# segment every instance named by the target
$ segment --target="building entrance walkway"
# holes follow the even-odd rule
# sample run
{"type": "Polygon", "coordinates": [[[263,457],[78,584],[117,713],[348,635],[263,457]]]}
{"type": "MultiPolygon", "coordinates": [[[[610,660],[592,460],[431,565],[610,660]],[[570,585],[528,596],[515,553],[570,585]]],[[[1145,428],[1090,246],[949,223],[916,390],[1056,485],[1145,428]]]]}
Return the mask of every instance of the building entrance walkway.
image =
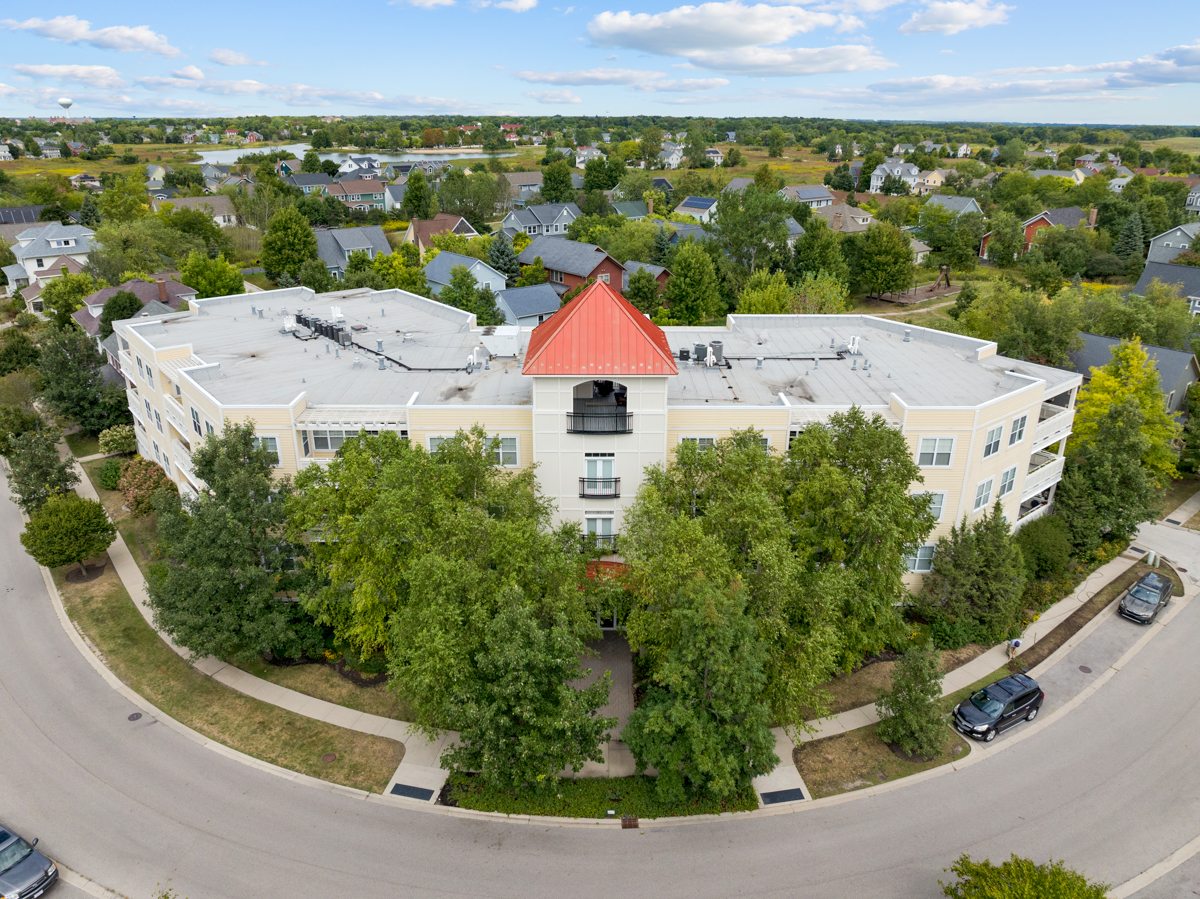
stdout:
{"type": "Polygon", "coordinates": [[[605,631],[601,639],[588,645],[581,659],[581,669],[592,669],[587,676],[572,682],[575,687],[584,688],[593,684],[607,671],[611,676],[609,702],[598,711],[603,717],[617,717],[617,726],[608,732],[609,739],[603,748],[604,761],[600,763],[588,762],[577,775],[569,771],[562,772],[563,776],[592,777],[619,777],[632,775],[636,769],[632,754],[619,737],[634,709],[632,654],[628,643],[623,634],[617,631],[605,631]]]}

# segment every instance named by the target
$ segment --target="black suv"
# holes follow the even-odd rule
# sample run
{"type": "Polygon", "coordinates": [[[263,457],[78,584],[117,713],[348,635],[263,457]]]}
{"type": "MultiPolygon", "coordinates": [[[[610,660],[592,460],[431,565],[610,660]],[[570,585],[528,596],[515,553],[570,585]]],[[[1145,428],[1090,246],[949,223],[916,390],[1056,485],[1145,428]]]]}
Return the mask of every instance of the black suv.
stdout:
{"type": "Polygon", "coordinates": [[[1035,681],[1024,674],[1014,674],[977,691],[959,705],[954,714],[954,725],[957,730],[975,739],[990,742],[1001,732],[1023,720],[1034,720],[1046,696],[1035,681]]]}
{"type": "Polygon", "coordinates": [[[1149,624],[1153,622],[1162,608],[1168,604],[1173,591],[1174,585],[1170,578],[1151,572],[1141,577],[1121,601],[1119,605],[1119,614],[1139,624],[1149,624]]]}

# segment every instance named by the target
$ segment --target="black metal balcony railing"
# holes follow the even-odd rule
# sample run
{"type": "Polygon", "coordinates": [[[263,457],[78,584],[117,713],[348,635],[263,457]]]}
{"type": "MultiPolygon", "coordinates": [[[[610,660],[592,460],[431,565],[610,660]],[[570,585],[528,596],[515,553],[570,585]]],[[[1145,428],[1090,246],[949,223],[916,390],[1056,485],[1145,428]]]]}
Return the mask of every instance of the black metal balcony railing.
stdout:
{"type": "Polygon", "coordinates": [[[617,552],[617,535],[613,534],[607,535],[589,533],[584,535],[585,549],[593,547],[598,548],[607,553],[613,553],[617,552]]]}
{"type": "Polygon", "coordinates": [[[616,413],[567,412],[567,433],[602,434],[611,434],[632,433],[632,414],[624,411],[616,413]]]}
{"type": "Polygon", "coordinates": [[[579,477],[579,496],[585,497],[616,498],[620,496],[620,478],[595,478],[579,477]]]}

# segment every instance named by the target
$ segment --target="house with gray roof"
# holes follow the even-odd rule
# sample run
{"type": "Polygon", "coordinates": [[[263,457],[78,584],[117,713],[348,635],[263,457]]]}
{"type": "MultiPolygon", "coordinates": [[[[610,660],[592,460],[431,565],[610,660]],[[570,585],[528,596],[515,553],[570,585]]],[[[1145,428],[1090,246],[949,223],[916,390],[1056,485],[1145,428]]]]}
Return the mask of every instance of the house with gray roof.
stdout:
{"type": "Polygon", "coordinates": [[[1168,286],[1177,286],[1182,297],[1186,300],[1193,315],[1200,313],[1200,267],[1154,262],[1147,262],[1137,283],[1131,292],[1142,296],[1155,279],[1168,286]]]}
{"type": "Polygon", "coordinates": [[[346,266],[353,252],[365,252],[372,260],[378,255],[390,255],[392,251],[385,234],[379,225],[354,228],[345,228],[314,231],[317,242],[318,257],[325,263],[328,270],[336,279],[344,278],[346,266]]]}
{"type": "Polygon", "coordinates": [[[305,195],[320,196],[327,192],[327,187],[333,183],[333,179],[325,172],[311,173],[296,172],[282,179],[287,183],[300,189],[305,195]]]}
{"type": "Polygon", "coordinates": [[[647,205],[644,201],[638,200],[630,201],[618,201],[611,204],[617,214],[622,215],[631,221],[640,221],[649,215],[647,205]]]}
{"type": "Polygon", "coordinates": [[[603,281],[614,286],[620,283],[625,268],[600,247],[591,244],[542,235],[536,238],[518,255],[518,262],[524,266],[534,264],[539,257],[547,273],[549,281],[560,295],[590,279],[603,281]]]}
{"type": "Polygon", "coordinates": [[[390,213],[398,209],[402,206],[406,190],[406,184],[402,183],[398,184],[385,184],[384,200],[385,202],[385,211],[390,213]]]}
{"type": "Polygon", "coordinates": [[[690,196],[681,201],[675,208],[676,213],[689,215],[701,222],[709,222],[715,217],[717,210],[717,200],[713,198],[690,196]]]}
{"type": "Polygon", "coordinates": [[[174,209],[200,209],[212,217],[214,223],[219,227],[231,227],[239,224],[239,218],[229,197],[225,195],[208,195],[210,196],[160,198],[156,197],[151,204],[156,212],[169,206],[174,209]]]}
{"type": "Polygon", "coordinates": [[[1066,179],[1075,184],[1082,183],[1089,174],[1080,169],[1075,169],[1067,171],[1055,169],[1034,169],[1027,172],[1036,179],[1051,177],[1066,179]]]}
{"type": "MultiPolygon", "coordinates": [[[[1193,353],[1143,343],[1142,347],[1158,372],[1160,388],[1166,398],[1166,410],[1177,416],[1186,415],[1188,389],[1200,380],[1200,364],[1193,353]]],[[[1085,385],[1091,378],[1091,369],[1105,366],[1111,362],[1113,349],[1121,346],[1121,340],[1084,332],[1079,332],[1084,344],[1081,350],[1069,352],[1072,367],[1083,376],[1085,385]]]]}
{"type": "Polygon", "coordinates": [[[1197,236],[1200,232],[1200,222],[1191,222],[1171,229],[1150,239],[1147,262],[1162,263],[1170,263],[1181,253],[1189,249],[1196,241],[1197,236]]]}
{"type": "Polygon", "coordinates": [[[658,284],[660,292],[665,288],[667,282],[671,276],[671,272],[663,266],[630,260],[624,263],[625,273],[622,280],[622,292],[629,290],[629,281],[633,274],[640,270],[648,271],[658,284]]]}
{"type": "Polygon", "coordinates": [[[1190,190],[1186,198],[1185,205],[1185,209],[1188,214],[1196,216],[1200,216],[1200,184],[1190,190]]]}
{"type": "MultiPolygon", "coordinates": [[[[50,222],[30,227],[18,234],[16,244],[11,247],[17,263],[24,268],[28,285],[43,284],[60,276],[64,268],[71,274],[80,273],[87,261],[94,232],[90,229],[81,225],[63,225],[58,222],[50,222]]],[[[13,280],[10,276],[10,291],[13,280]]]]}
{"type": "Polygon", "coordinates": [[[510,201],[515,204],[522,205],[535,193],[540,193],[544,182],[544,173],[540,171],[534,172],[513,172],[505,173],[501,176],[510,184],[510,201]]]}
{"type": "Polygon", "coordinates": [[[951,212],[957,217],[969,212],[975,212],[982,215],[983,211],[977,201],[973,198],[938,194],[930,197],[926,205],[944,208],[951,212]]]}
{"type": "Polygon", "coordinates": [[[506,214],[501,224],[505,231],[523,232],[532,237],[544,236],[565,237],[568,225],[582,214],[578,206],[573,203],[544,204],[513,209],[506,214]]]}
{"type": "Polygon", "coordinates": [[[755,183],[753,177],[734,177],[727,183],[722,192],[729,192],[741,194],[750,185],[755,183]]]}
{"type": "Polygon", "coordinates": [[[652,188],[663,191],[668,197],[674,192],[674,185],[665,177],[657,176],[652,179],[652,188]]]}
{"type": "Polygon", "coordinates": [[[432,293],[437,296],[446,285],[450,283],[453,267],[465,267],[475,279],[477,286],[481,288],[487,285],[495,294],[504,289],[506,285],[506,280],[503,274],[477,258],[446,251],[441,251],[423,267],[426,281],[432,293]]]}
{"type": "Polygon", "coordinates": [[[559,294],[550,283],[505,289],[497,293],[497,305],[507,324],[525,327],[535,327],[557,311],[562,306],[559,294]]]}
{"type": "Polygon", "coordinates": [[[353,178],[366,180],[379,178],[381,173],[380,163],[372,157],[366,156],[350,156],[340,164],[338,169],[339,175],[349,175],[353,178]]]}
{"type": "Polygon", "coordinates": [[[827,188],[822,185],[789,185],[778,191],[779,195],[785,198],[808,206],[815,209],[833,205],[834,197],[827,188]]]}
{"type": "Polygon", "coordinates": [[[671,170],[678,169],[683,159],[684,149],[682,145],[670,144],[664,144],[662,149],[658,154],[657,159],[664,169],[671,170]]]}
{"type": "Polygon", "coordinates": [[[915,189],[920,178],[920,170],[915,164],[907,163],[901,160],[889,159],[872,171],[869,189],[869,193],[879,193],[882,189],[884,181],[889,175],[904,182],[911,190],[915,189]]]}
{"type": "Polygon", "coordinates": [[[671,222],[666,225],[670,232],[669,242],[673,247],[689,239],[698,243],[709,238],[708,232],[699,224],[676,222],[671,222]]]}

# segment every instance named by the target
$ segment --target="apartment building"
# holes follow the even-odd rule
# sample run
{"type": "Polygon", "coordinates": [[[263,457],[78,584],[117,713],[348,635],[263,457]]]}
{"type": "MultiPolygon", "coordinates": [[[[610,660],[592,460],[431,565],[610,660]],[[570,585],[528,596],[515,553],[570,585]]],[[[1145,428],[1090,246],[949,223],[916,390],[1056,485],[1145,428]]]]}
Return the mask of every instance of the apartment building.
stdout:
{"type": "Polygon", "coordinates": [[[710,445],[735,429],[758,428],[766,450],[780,453],[801,430],[856,405],[901,429],[925,479],[912,489],[934,493],[939,527],[910,562],[915,576],[930,567],[934,542],[958,519],[979,515],[999,498],[1010,520],[1022,524],[1045,513],[1062,472],[1064,440],[1070,432],[1079,374],[998,356],[995,343],[864,316],[729,316],[724,327],[658,328],[604,282],[596,282],[538,327],[478,327],[472,314],[400,291],[346,291],[318,296],[303,287],[232,297],[192,300],[191,310],[117,323],[121,360],[142,455],[158,460],[185,493],[203,488],[190,468],[190,454],[199,441],[228,422],[254,421],[261,439],[278,455],[281,474],[330,461],[345,439],[361,431],[393,430],[433,451],[458,430],[478,424],[497,439],[496,461],[515,470],[536,464],[542,488],[556,502],[560,520],[576,520],[602,543],[614,543],[648,465],[666,463],[684,441],[710,445]]]}

